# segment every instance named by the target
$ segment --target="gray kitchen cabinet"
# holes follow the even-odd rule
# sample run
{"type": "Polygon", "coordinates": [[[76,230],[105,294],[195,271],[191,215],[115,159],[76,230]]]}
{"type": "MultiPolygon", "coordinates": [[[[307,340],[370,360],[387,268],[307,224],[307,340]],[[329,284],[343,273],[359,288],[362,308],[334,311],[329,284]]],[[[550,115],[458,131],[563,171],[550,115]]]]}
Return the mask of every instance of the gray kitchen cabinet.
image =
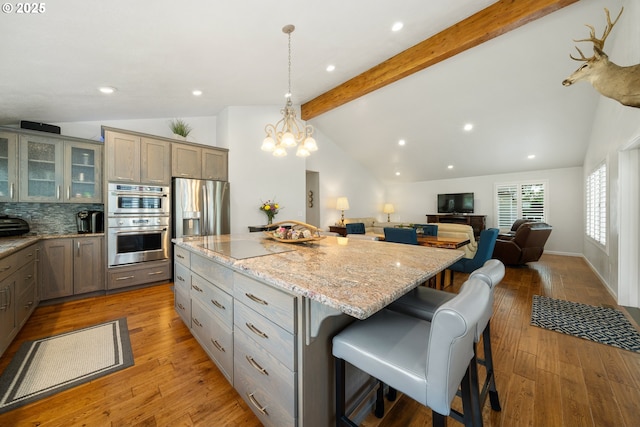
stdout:
{"type": "Polygon", "coordinates": [[[171,164],[170,160],[171,152],[171,146],[168,142],[151,138],[141,137],[141,160],[140,179],[141,183],[146,183],[160,185],[170,185],[171,181],[171,164]]]}
{"type": "Polygon", "coordinates": [[[105,259],[103,255],[103,236],[88,237],[47,239],[42,242],[41,279],[41,300],[47,300],[98,291],[105,290],[104,273],[105,259]]]}
{"type": "Polygon", "coordinates": [[[20,162],[19,174],[20,172],[19,200],[23,202],[63,202],[63,144],[57,139],[53,137],[38,136],[29,134],[20,135],[20,146],[19,150],[20,162]]]}
{"type": "Polygon", "coordinates": [[[174,142],[172,145],[172,176],[176,177],[218,180],[226,181],[228,177],[228,150],[216,148],[174,142]]]}
{"type": "Polygon", "coordinates": [[[108,269],[107,277],[107,290],[111,290],[124,288],[158,282],[170,280],[172,267],[170,259],[155,261],[147,261],[141,264],[124,265],[108,269]]]}
{"type": "Polygon", "coordinates": [[[27,134],[21,134],[20,138],[19,155],[19,201],[26,202],[58,202],[81,203],[102,203],[102,182],[101,173],[102,145],[87,142],[69,141],[60,138],[27,134]]]}
{"type": "Polygon", "coordinates": [[[169,185],[171,181],[170,160],[171,150],[169,142],[144,136],[134,133],[128,133],[105,129],[107,176],[107,182],[121,182],[139,184],[169,185]]]}
{"type": "Polygon", "coordinates": [[[106,173],[107,181],[112,182],[140,183],[140,165],[141,153],[140,136],[108,130],[104,132],[104,136],[106,149],[106,173]]]}
{"type": "Polygon", "coordinates": [[[33,244],[14,253],[0,260],[0,355],[4,352],[38,304],[36,282],[36,265],[38,254],[38,244],[33,244]]]}
{"type": "Polygon", "coordinates": [[[17,192],[18,178],[18,135],[15,133],[0,131],[0,202],[13,202],[17,201],[18,191],[17,192]]]}

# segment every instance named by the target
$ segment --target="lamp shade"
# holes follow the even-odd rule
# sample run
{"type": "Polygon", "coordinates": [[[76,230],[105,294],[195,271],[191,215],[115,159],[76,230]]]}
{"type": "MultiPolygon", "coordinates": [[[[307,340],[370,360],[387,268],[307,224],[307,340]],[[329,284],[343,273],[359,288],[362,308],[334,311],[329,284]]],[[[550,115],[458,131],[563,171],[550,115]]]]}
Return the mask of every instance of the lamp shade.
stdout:
{"type": "Polygon", "coordinates": [[[336,209],[341,210],[348,210],[349,208],[349,203],[347,198],[345,197],[338,197],[337,200],[336,205],[336,209]]]}
{"type": "Polygon", "coordinates": [[[388,213],[386,214],[395,213],[393,204],[389,203],[385,203],[383,207],[383,213],[388,213]]]}

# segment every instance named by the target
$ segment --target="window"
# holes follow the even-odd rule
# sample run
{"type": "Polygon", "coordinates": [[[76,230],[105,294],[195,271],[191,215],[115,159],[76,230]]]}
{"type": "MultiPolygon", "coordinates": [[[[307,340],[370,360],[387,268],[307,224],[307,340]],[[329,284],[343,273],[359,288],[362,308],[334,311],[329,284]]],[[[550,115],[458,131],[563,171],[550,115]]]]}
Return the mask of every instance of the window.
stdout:
{"type": "Polygon", "coordinates": [[[496,215],[498,228],[505,229],[510,229],[513,223],[516,219],[523,218],[546,222],[546,195],[547,181],[539,181],[533,182],[506,184],[496,184],[496,215]]]}
{"type": "Polygon", "coordinates": [[[607,205],[606,192],[607,181],[606,172],[606,166],[603,162],[587,177],[586,184],[586,220],[585,229],[586,235],[592,238],[599,243],[604,246],[606,245],[606,203],[607,205]]]}

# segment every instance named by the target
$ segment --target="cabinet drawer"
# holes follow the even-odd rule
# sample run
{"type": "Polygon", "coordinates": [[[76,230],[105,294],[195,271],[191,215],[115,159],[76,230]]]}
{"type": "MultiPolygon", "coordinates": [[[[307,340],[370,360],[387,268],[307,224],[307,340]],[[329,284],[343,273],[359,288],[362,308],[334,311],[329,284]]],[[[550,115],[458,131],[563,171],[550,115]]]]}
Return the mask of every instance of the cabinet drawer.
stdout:
{"type": "Polygon", "coordinates": [[[224,325],[197,300],[192,300],[192,331],[194,335],[199,342],[232,385],[233,383],[232,375],[233,373],[233,334],[232,330],[224,325]]]}
{"type": "Polygon", "coordinates": [[[245,304],[291,333],[295,333],[295,297],[262,283],[241,274],[235,273],[234,280],[234,295],[235,299],[245,304]]]}
{"type": "Polygon", "coordinates": [[[240,330],[244,332],[255,342],[264,348],[266,352],[271,354],[277,358],[280,362],[290,370],[295,371],[296,351],[294,343],[294,336],[277,325],[243,304],[236,301],[234,307],[234,323],[237,331],[240,330]]]}
{"type": "Polygon", "coordinates": [[[279,391],[273,397],[277,404],[287,411],[293,418],[296,414],[296,374],[288,369],[251,339],[243,331],[238,331],[234,337],[234,380],[236,384],[240,381],[245,382],[249,388],[256,386],[263,390],[275,390],[279,391]]]}
{"type": "Polygon", "coordinates": [[[169,259],[166,262],[155,264],[149,267],[145,267],[144,265],[135,267],[136,268],[126,267],[123,269],[112,269],[108,275],[108,289],[117,289],[142,284],[157,282],[171,279],[171,263],[169,259]]]}
{"type": "Polygon", "coordinates": [[[231,328],[233,324],[233,297],[222,290],[196,274],[192,274],[191,279],[191,294],[193,298],[197,299],[223,322],[227,327],[231,328]]]}
{"type": "Polygon", "coordinates": [[[179,262],[175,262],[174,267],[174,284],[176,288],[179,288],[188,293],[191,285],[191,271],[185,266],[179,262]]]}
{"type": "Polygon", "coordinates": [[[191,254],[191,270],[203,277],[206,277],[208,281],[219,287],[231,295],[233,292],[233,274],[232,270],[222,265],[211,259],[200,256],[196,254],[191,254]]]}
{"type": "Polygon", "coordinates": [[[30,262],[34,262],[36,257],[36,249],[37,245],[31,245],[16,252],[0,260],[0,282],[15,272],[24,265],[30,262]]]}
{"type": "Polygon", "coordinates": [[[181,247],[177,246],[174,245],[174,258],[176,262],[181,264],[187,267],[188,268],[190,268],[190,252],[185,249],[181,247]]]}
{"type": "Polygon", "coordinates": [[[191,300],[188,292],[177,288],[176,287],[174,297],[174,307],[176,311],[180,316],[187,327],[191,328],[191,300]]]}
{"type": "MultiPolygon", "coordinates": [[[[18,271],[15,291],[18,298],[20,298],[23,293],[33,291],[35,288],[36,264],[33,261],[21,267],[18,271]]],[[[35,293],[34,296],[35,299],[35,293]]]]}
{"type": "Polygon", "coordinates": [[[30,285],[26,286],[18,297],[16,308],[16,323],[19,329],[34,310],[36,306],[36,290],[35,281],[32,280],[30,285]]]}
{"type": "Polygon", "coordinates": [[[235,380],[234,387],[246,402],[259,419],[264,426],[269,427],[296,426],[296,419],[290,415],[287,411],[276,403],[278,391],[274,390],[265,390],[251,383],[244,378],[235,380]]]}

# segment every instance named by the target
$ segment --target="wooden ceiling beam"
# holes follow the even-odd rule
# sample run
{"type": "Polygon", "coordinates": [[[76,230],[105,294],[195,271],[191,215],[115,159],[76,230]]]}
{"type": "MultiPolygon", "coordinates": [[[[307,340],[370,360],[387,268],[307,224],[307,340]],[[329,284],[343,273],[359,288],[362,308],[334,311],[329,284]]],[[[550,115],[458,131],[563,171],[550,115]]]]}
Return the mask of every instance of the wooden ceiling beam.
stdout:
{"type": "Polygon", "coordinates": [[[513,0],[499,0],[499,1],[464,20],[396,55],[351,79],[301,105],[301,119],[308,120],[412,74],[489,40],[578,1],[579,0],[537,0],[533,1],[513,0]]]}

